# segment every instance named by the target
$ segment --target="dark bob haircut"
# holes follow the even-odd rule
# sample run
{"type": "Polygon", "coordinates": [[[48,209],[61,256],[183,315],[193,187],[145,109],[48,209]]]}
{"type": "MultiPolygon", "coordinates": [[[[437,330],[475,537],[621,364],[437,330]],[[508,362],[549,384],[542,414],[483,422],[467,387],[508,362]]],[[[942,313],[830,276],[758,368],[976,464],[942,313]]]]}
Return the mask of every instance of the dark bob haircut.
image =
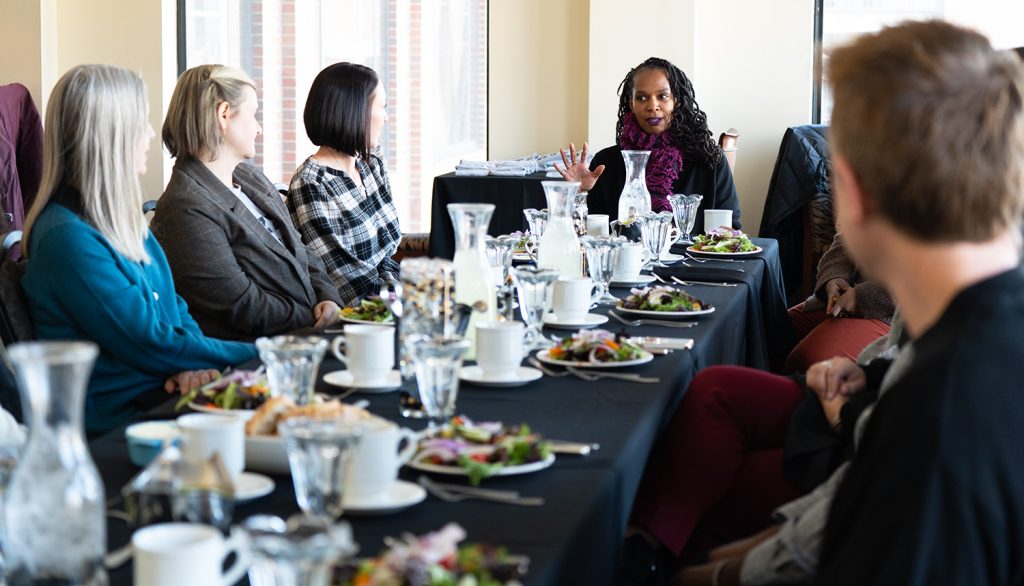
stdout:
{"type": "Polygon", "coordinates": [[[303,119],[307,134],[312,143],[317,146],[324,146],[351,156],[360,156],[364,161],[368,161],[371,148],[369,141],[369,128],[371,97],[379,83],[379,77],[373,69],[362,65],[345,62],[329,65],[319,73],[312,83],[304,111],[303,119]]]}

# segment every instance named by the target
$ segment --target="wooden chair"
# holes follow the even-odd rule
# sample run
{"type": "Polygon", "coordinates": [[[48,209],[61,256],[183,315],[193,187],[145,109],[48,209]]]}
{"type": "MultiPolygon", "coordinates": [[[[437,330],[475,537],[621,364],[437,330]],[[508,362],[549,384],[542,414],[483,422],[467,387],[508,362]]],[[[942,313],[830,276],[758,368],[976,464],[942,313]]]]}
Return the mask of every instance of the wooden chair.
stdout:
{"type": "Polygon", "coordinates": [[[739,131],[734,128],[730,128],[719,136],[719,144],[723,151],[730,167],[730,171],[735,172],[737,144],[739,135],[739,131]]]}

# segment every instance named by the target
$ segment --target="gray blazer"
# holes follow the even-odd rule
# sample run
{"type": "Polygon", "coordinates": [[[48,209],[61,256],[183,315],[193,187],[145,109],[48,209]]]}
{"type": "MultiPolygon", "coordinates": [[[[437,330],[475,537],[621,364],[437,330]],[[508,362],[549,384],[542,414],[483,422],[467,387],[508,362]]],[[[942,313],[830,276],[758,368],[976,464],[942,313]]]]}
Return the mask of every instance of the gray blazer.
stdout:
{"type": "Polygon", "coordinates": [[[244,193],[280,230],[283,244],[272,236],[238,198],[205,165],[193,158],[179,158],[174,165],[172,176],[159,202],[150,227],[163,248],[172,271],[177,291],[188,303],[190,312],[206,335],[219,338],[251,340],[259,336],[272,335],[310,326],[314,323],[313,308],[320,301],[339,299],[338,291],[327,276],[319,256],[306,248],[294,227],[279,193],[258,168],[244,162],[234,170],[233,177],[244,193]]]}

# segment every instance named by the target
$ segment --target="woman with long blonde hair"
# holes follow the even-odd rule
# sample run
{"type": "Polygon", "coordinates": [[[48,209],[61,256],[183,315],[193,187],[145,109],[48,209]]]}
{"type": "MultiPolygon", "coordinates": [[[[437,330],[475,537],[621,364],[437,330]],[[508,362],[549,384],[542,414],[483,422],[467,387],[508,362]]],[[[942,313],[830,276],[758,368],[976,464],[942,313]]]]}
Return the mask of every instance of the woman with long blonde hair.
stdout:
{"type": "Polygon", "coordinates": [[[101,351],[90,380],[86,406],[86,428],[91,435],[111,429],[167,397],[162,391],[189,390],[214,376],[211,371],[255,358],[253,345],[204,337],[175,290],[166,260],[157,240],[150,235],[141,208],[143,197],[139,176],[146,171],[146,155],[154,133],[147,120],[146,89],[142,78],[127,70],[107,65],[79,65],[64,74],[53,89],[46,112],[43,175],[40,191],[27,217],[24,236],[28,265],[22,284],[39,339],[82,339],[97,342],[101,351]]]}

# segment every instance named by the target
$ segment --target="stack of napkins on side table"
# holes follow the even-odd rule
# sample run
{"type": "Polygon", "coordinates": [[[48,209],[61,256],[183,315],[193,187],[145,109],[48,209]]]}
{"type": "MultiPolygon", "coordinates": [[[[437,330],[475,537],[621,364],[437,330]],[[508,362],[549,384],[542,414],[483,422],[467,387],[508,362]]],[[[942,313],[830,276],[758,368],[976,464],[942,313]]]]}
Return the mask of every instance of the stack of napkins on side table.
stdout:
{"type": "Polygon", "coordinates": [[[461,160],[459,164],[456,167],[455,174],[458,176],[487,176],[490,172],[488,163],[484,161],[473,161],[461,160]]]}

